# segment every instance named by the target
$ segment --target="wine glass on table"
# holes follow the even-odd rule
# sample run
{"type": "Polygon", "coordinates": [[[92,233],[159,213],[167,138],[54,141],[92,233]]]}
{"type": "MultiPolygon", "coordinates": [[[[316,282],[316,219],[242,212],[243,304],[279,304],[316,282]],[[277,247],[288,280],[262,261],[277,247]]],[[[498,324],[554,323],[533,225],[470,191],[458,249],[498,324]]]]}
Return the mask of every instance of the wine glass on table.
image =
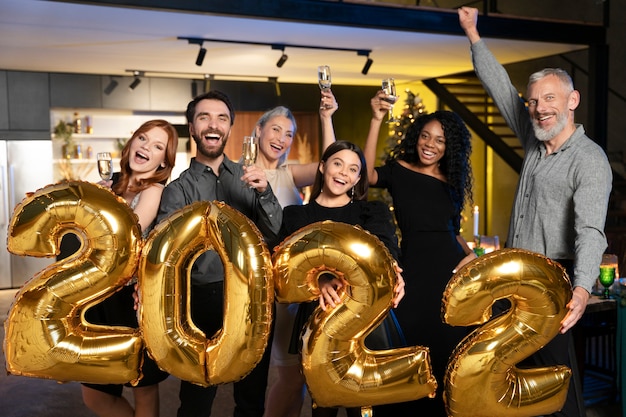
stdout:
{"type": "MultiPolygon", "coordinates": [[[[321,90],[326,90],[330,89],[332,84],[331,79],[331,73],[329,65],[323,65],[318,67],[318,83],[321,90]]],[[[323,108],[332,108],[332,104],[325,104],[323,108]]]]}
{"type": "Polygon", "coordinates": [[[398,121],[393,115],[393,106],[398,99],[396,91],[395,81],[394,78],[386,78],[388,79],[383,79],[382,84],[382,90],[386,93],[386,97],[382,99],[392,104],[388,112],[389,116],[387,123],[394,123],[398,121]]]}
{"type": "Polygon", "coordinates": [[[603,294],[603,298],[606,299],[610,298],[610,286],[613,285],[615,278],[615,267],[611,266],[601,265],[600,268],[599,282],[604,287],[603,294]]]}
{"type": "Polygon", "coordinates": [[[112,179],[113,173],[113,166],[112,157],[110,152],[102,152],[97,154],[97,161],[98,171],[100,176],[104,181],[108,181],[112,179]]]}

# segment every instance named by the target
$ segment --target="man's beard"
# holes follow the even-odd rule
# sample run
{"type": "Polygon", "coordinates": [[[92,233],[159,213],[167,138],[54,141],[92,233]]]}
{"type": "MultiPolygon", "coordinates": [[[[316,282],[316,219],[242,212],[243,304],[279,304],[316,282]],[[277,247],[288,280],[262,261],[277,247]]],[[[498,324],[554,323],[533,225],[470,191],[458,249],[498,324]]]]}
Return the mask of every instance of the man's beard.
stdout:
{"type": "Polygon", "coordinates": [[[197,151],[205,157],[213,159],[221,156],[224,152],[225,147],[227,142],[224,135],[220,135],[222,137],[220,146],[217,148],[207,148],[204,139],[205,135],[204,134],[200,136],[194,135],[193,134],[193,138],[197,146],[197,151]]]}
{"type": "Polygon", "coordinates": [[[567,124],[567,116],[561,113],[557,116],[557,120],[555,125],[551,128],[547,130],[543,128],[538,125],[537,119],[533,118],[532,120],[532,124],[535,136],[540,141],[544,142],[549,141],[561,132],[563,131],[567,124]]]}

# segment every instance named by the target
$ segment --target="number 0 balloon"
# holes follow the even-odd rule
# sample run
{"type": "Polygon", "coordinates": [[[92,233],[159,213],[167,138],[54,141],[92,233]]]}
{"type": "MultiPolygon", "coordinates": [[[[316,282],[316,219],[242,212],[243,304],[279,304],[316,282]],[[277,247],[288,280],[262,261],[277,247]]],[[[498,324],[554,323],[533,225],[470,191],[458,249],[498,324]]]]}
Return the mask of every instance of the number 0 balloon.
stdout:
{"type": "Polygon", "coordinates": [[[154,229],[145,247],[140,267],[141,321],[145,343],[154,360],[166,371],[187,381],[206,386],[236,381],[248,374],[261,359],[269,338],[274,294],[270,255],[257,228],[241,213],[223,203],[197,202],[172,214],[154,229]],[[224,289],[225,305],[223,328],[216,336],[203,334],[191,321],[189,272],[195,259],[206,250],[214,250],[220,255],[225,271],[224,289]]]}
{"type": "Polygon", "coordinates": [[[444,293],[444,321],[449,324],[466,326],[485,323],[491,316],[491,307],[496,300],[506,298],[511,301],[512,307],[507,313],[495,318],[474,331],[458,345],[449,362],[445,378],[444,398],[449,415],[453,417],[533,416],[550,414],[561,409],[567,393],[571,371],[565,366],[558,366],[528,369],[518,369],[515,365],[545,345],[558,333],[561,321],[567,311],[566,306],[572,295],[571,285],[564,269],[558,264],[538,254],[518,249],[505,249],[481,257],[468,264],[453,276],[444,293]]]}

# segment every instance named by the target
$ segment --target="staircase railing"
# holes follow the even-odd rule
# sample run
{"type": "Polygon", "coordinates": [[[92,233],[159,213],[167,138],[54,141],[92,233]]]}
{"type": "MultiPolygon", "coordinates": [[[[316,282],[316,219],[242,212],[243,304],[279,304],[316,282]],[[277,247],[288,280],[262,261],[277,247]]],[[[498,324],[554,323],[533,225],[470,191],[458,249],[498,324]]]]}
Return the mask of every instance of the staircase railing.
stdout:
{"type": "Polygon", "coordinates": [[[423,80],[423,82],[436,96],[453,111],[457,113],[473,131],[483,139],[487,145],[491,147],[508,165],[518,173],[521,171],[522,163],[523,158],[497,134],[490,129],[487,124],[478,118],[473,112],[442,84],[436,79],[423,80]]]}

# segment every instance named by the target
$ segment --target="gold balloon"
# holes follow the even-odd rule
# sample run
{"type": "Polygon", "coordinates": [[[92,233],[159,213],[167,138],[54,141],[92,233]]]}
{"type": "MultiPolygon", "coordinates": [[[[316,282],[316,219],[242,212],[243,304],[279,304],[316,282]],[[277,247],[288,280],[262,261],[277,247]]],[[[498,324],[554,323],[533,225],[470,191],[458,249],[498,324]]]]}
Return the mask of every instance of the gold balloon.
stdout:
{"type": "Polygon", "coordinates": [[[323,407],[353,407],[377,405],[411,400],[434,395],[437,383],[432,375],[428,348],[418,346],[377,351],[371,351],[364,346],[364,339],[384,318],[390,308],[396,281],[395,262],[383,244],[373,235],[359,227],[330,221],[325,221],[306,226],[285,239],[274,254],[277,299],[281,302],[303,302],[316,300],[319,294],[318,281],[320,274],[329,272],[348,281],[349,289],[343,294],[343,302],[335,308],[327,311],[317,308],[303,334],[302,362],[305,379],[314,403],[323,407]]]}
{"type": "Polygon", "coordinates": [[[458,345],[449,362],[445,378],[444,398],[449,417],[535,416],[553,413],[561,409],[567,394],[571,372],[566,366],[558,366],[527,369],[518,369],[515,365],[547,344],[559,331],[561,321],[567,313],[566,305],[572,297],[572,288],[565,270],[557,263],[539,254],[519,249],[504,249],[481,257],[466,265],[453,276],[444,293],[443,302],[443,318],[446,323],[458,326],[466,326],[485,323],[491,316],[491,307],[496,300],[506,298],[511,301],[512,307],[507,313],[497,317],[476,329],[458,345]]]}
{"type": "Polygon", "coordinates": [[[257,228],[242,214],[223,203],[197,202],[179,210],[157,225],[150,235],[141,259],[139,279],[140,313],[144,339],[149,352],[162,369],[184,380],[204,386],[236,381],[248,374],[260,360],[267,345],[271,327],[274,292],[270,255],[257,228]],[[192,263],[206,250],[215,250],[222,259],[225,271],[224,288],[225,305],[223,329],[210,340],[191,320],[190,303],[190,274],[192,263]]]}
{"type": "Polygon", "coordinates": [[[83,312],[120,288],[135,272],[141,249],[141,234],[136,216],[125,202],[103,187],[85,182],[75,181],[48,186],[28,196],[16,207],[9,225],[8,248],[11,253],[24,256],[51,257],[58,254],[61,237],[68,232],[76,233],[82,241],[81,249],[70,258],[55,263],[40,272],[21,288],[10,310],[5,326],[6,335],[4,345],[8,372],[13,374],[67,381],[73,380],[94,383],[123,383],[139,379],[142,342],[138,330],[124,327],[93,325],[84,320],[83,312]]]}

